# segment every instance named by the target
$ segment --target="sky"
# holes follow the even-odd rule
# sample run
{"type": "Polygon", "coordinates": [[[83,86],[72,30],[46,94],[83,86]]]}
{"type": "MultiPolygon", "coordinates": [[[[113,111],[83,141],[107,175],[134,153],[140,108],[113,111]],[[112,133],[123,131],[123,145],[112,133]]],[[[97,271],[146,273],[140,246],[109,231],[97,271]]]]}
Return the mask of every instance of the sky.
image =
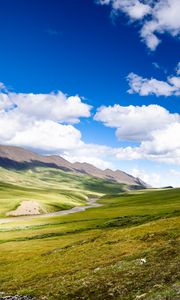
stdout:
{"type": "Polygon", "coordinates": [[[100,168],[120,169],[142,179],[153,186],[158,187],[170,185],[180,186],[180,17],[180,0],[174,0],[25,0],[0,0],[0,144],[20,146],[46,155],[55,154],[60,155],[72,162],[78,161],[91,163],[100,168]]]}

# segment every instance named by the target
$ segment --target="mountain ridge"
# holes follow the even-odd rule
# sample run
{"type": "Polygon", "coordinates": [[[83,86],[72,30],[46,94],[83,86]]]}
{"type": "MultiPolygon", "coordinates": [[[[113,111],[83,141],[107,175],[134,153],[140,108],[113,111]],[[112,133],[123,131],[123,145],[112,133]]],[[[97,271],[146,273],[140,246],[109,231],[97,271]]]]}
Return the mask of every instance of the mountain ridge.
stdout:
{"type": "Polygon", "coordinates": [[[102,170],[98,168],[91,164],[84,162],[83,163],[79,162],[72,163],[68,161],[62,157],[57,155],[43,155],[21,147],[13,146],[0,145],[0,166],[4,168],[11,169],[19,169],[36,167],[41,166],[46,166],[54,168],[62,169],[64,171],[76,173],[79,175],[88,175],[99,178],[120,183],[126,183],[124,184],[134,185],[138,186],[142,188],[146,188],[149,186],[141,180],[123,171],[119,170],[112,171],[114,170],[108,169],[102,170]]]}

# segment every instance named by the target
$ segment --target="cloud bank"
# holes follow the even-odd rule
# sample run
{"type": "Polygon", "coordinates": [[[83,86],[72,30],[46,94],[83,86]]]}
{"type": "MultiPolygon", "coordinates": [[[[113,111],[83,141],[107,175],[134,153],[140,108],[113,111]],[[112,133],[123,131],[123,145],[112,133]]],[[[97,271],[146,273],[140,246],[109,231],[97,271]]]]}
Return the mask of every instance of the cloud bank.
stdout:
{"type": "Polygon", "coordinates": [[[113,106],[103,106],[98,108],[94,117],[95,121],[103,123],[104,125],[115,129],[116,137],[120,141],[120,145],[116,147],[112,147],[90,143],[85,143],[82,138],[81,133],[74,125],[83,117],[90,118],[92,107],[82,101],[79,96],[73,96],[69,97],[61,92],[46,94],[28,94],[5,92],[0,92],[0,143],[6,145],[13,145],[20,146],[36,150],[45,154],[56,154],[61,155],[72,162],[78,161],[91,163],[103,169],[108,168],[113,168],[113,163],[119,160],[146,160],[176,164],[180,164],[180,114],[171,113],[167,110],[159,105],[139,106],[130,106],[124,107],[117,104],[113,106]],[[131,146],[126,146],[123,141],[128,141],[131,146]]]}

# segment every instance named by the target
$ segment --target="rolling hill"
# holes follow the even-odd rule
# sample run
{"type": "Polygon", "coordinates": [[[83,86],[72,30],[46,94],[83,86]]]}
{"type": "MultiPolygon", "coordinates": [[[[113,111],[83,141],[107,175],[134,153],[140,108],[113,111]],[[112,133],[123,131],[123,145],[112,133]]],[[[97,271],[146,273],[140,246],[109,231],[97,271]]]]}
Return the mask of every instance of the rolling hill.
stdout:
{"type": "Polygon", "coordinates": [[[41,214],[50,213],[75,207],[86,205],[89,198],[96,197],[100,197],[106,194],[116,194],[135,189],[137,190],[146,188],[146,185],[139,179],[120,171],[107,170],[103,171],[90,164],[84,163],[71,163],[59,156],[44,156],[19,147],[5,146],[0,146],[0,217],[23,215],[41,214]]]}

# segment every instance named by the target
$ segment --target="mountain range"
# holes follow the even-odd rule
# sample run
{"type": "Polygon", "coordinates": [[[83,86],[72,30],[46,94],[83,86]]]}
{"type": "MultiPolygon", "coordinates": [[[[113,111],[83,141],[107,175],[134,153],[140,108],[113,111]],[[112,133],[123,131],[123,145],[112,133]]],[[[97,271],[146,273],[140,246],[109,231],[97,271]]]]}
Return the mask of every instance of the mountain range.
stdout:
{"type": "Polygon", "coordinates": [[[57,155],[51,155],[47,156],[39,154],[23,148],[14,146],[8,146],[0,145],[0,167],[8,169],[26,169],[41,166],[49,167],[64,170],[62,171],[77,173],[77,175],[88,175],[99,178],[114,182],[123,183],[134,186],[138,188],[146,188],[149,186],[140,179],[126,173],[120,170],[114,171],[110,169],[102,170],[88,163],[82,163],[78,162],[72,163],[57,155]]]}

